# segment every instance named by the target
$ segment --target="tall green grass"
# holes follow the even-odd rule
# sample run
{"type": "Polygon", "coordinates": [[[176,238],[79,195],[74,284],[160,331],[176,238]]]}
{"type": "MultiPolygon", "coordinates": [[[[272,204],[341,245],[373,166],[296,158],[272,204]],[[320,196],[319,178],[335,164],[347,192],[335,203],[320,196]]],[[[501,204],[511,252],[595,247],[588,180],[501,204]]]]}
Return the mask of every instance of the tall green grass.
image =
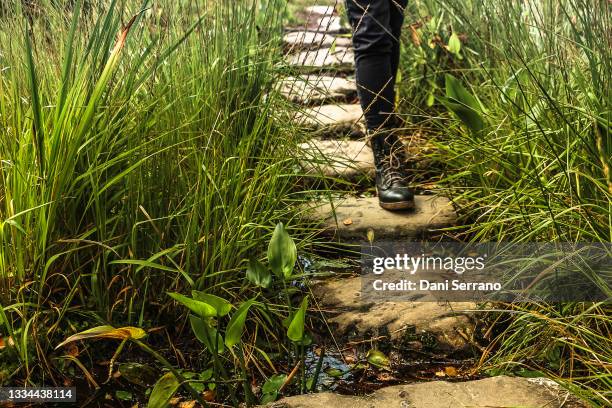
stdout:
{"type": "Polygon", "coordinates": [[[239,296],[232,288],[243,279],[240,262],[263,247],[277,221],[293,224],[296,212],[294,136],[271,92],[277,64],[283,2],[231,1],[188,2],[115,0],[108,2],[14,2],[0,12],[0,333],[15,344],[0,351],[5,371],[0,382],[8,383],[29,375],[39,368],[54,372],[48,356],[54,343],[86,322],[114,322],[145,327],[170,321],[179,313],[163,293],[193,289],[239,296]]]}
{"type": "MultiPolygon", "coordinates": [[[[444,173],[439,183],[454,199],[467,227],[454,231],[459,237],[468,240],[530,242],[542,241],[607,242],[612,241],[612,182],[610,171],[612,152],[610,94],[612,87],[611,4],[607,1],[565,0],[561,1],[529,0],[520,2],[484,0],[458,1],[421,0],[411,3],[404,40],[402,83],[403,111],[415,126],[436,135],[437,151],[433,157],[444,173]],[[447,74],[456,78],[473,98],[466,97],[467,104],[462,107],[448,103],[447,74]]],[[[566,385],[595,404],[607,405],[611,402],[612,320],[607,304],[566,304],[562,305],[514,305],[505,322],[506,328],[492,343],[496,354],[488,354],[488,365],[515,371],[520,368],[556,376],[566,385]]]]}

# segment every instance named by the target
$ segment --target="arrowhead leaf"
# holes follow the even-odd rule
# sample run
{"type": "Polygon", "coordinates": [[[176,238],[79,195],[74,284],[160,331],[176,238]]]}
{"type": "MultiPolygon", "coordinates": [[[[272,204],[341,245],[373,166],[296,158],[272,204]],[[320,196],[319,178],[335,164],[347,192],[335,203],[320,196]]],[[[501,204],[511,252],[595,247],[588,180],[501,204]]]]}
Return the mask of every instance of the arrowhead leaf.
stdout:
{"type": "Polygon", "coordinates": [[[249,262],[249,265],[246,272],[246,278],[252,283],[260,287],[267,288],[269,287],[272,281],[272,276],[268,269],[260,262],[255,259],[251,259],[249,262]]]}
{"type": "Polygon", "coordinates": [[[232,316],[228,324],[225,334],[225,344],[229,349],[240,342],[246,319],[250,307],[254,304],[254,300],[250,300],[243,303],[236,311],[232,316]]]}
{"type": "Polygon", "coordinates": [[[289,326],[287,331],[287,335],[289,339],[295,342],[299,342],[303,339],[304,335],[305,317],[308,304],[308,297],[306,296],[303,300],[300,307],[296,312],[289,326]]]}
{"type": "Polygon", "coordinates": [[[224,299],[220,297],[210,294],[195,290],[192,291],[192,296],[195,300],[203,302],[208,304],[215,308],[218,316],[225,316],[231,311],[232,307],[231,303],[224,299]]]}
{"type": "Polygon", "coordinates": [[[291,276],[297,257],[297,250],[294,242],[285,229],[282,223],[278,223],[274,231],[268,247],[268,259],[270,267],[275,274],[280,277],[288,278],[291,276]]]}
{"type": "Polygon", "coordinates": [[[172,372],[168,372],[159,379],[151,392],[147,406],[149,408],[165,408],[169,406],[169,401],[179,388],[179,382],[173,374],[172,372]]]}
{"type": "Polygon", "coordinates": [[[223,338],[212,325],[209,324],[206,320],[194,315],[190,315],[189,318],[192,329],[197,339],[212,353],[221,353],[225,350],[224,347],[223,338]],[[217,342],[216,348],[213,346],[216,338],[217,342]]]}
{"type": "Polygon", "coordinates": [[[212,305],[208,303],[201,301],[193,299],[178,293],[170,292],[168,295],[191,310],[192,312],[201,317],[213,317],[217,316],[217,309],[212,305]]]}

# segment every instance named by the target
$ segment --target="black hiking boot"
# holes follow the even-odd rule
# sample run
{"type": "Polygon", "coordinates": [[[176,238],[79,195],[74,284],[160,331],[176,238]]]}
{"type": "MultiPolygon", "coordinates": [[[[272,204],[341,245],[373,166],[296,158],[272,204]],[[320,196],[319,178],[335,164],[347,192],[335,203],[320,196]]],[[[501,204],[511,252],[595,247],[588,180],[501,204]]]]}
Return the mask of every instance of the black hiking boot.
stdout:
{"type": "Polygon", "coordinates": [[[389,131],[384,131],[371,137],[371,146],[373,151],[376,174],[376,185],[380,206],[385,209],[392,211],[414,209],[414,196],[408,187],[405,173],[403,169],[406,164],[403,158],[403,147],[400,140],[389,131]]]}

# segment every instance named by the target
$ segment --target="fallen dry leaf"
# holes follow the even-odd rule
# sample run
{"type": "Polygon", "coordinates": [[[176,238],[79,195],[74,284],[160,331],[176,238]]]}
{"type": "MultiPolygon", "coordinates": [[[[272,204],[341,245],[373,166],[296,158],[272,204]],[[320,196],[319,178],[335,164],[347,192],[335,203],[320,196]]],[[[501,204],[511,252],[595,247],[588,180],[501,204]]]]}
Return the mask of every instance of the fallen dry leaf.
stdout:
{"type": "Polygon", "coordinates": [[[377,380],[384,382],[393,381],[397,379],[394,376],[387,372],[381,372],[377,374],[377,380]]]}
{"type": "Polygon", "coordinates": [[[434,373],[436,374],[435,375],[438,377],[445,377],[446,375],[444,371],[438,371],[434,373]]]}
{"type": "Polygon", "coordinates": [[[445,374],[452,377],[456,377],[458,374],[458,372],[456,368],[452,366],[446,366],[444,370],[445,374]]]}
{"type": "Polygon", "coordinates": [[[178,407],[181,408],[194,408],[196,403],[195,399],[190,401],[184,401],[180,403],[178,407]]]}
{"type": "Polygon", "coordinates": [[[343,220],[343,224],[346,226],[348,226],[352,224],[353,222],[351,218],[346,218],[348,219],[343,220]]]}
{"type": "Polygon", "coordinates": [[[202,393],[202,395],[204,400],[208,402],[211,402],[215,400],[215,391],[213,390],[207,390],[202,393]]]}

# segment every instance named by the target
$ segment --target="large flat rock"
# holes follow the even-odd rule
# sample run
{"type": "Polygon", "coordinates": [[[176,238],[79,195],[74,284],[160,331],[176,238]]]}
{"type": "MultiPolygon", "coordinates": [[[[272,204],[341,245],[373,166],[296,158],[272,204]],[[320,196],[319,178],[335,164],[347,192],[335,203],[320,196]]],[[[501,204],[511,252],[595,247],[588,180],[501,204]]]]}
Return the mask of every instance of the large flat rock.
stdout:
{"type": "Polygon", "coordinates": [[[331,70],[347,72],[354,70],[354,55],[353,50],[347,47],[327,47],[314,50],[309,50],[287,55],[285,60],[289,65],[300,68],[310,70],[331,70]]]}
{"type": "Polygon", "coordinates": [[[363,118],[361,107],[357,104],[328,104],[302,110],[295,118],[297,124],[317,130],[325,130],[331,133],[343,130],[359,129],[359,123],[363,118]]]}
{"type": "Polygon", "coordinates": [[[312,74],[295,77],[287,77],[279,82],[278,87],[281,94],[286,98],[294,102],[303,104],[320,103],[328,102],[334,100],[341,100],[356,96],[356,84],[354,80],[335,76],[321,76],[312,74]]]}
{"type": "Polygon", "coordinates": [[[268,405],[268,407],[281,408],[386,408],[392,407],[405,408],[457,408],[461,407],[478,408],[535,408],[584,407],[578,401],[568,396],[566,391],[561,390],[550,381],[544,379],[534,378],[530,379],[504,376],[499,376],[478,380],[462,382],[456,382],[436,381],[393,386],[382,388],[368,396],[347,396],[335,394],[329,392],[289,397],[268,405]]]}
{"type": "Polygon", "coordinates": [[[344,37],[337,37],[329,34],[310,31],[293,31],[295,32],[290,32],[284,35],[283,40],[285,47],[289,52],[319,48],[328,48],[334,45],[337,47],[351,47],[351,39],[344,37]]]}
{"type": "Polygon", "coordinates": [[[436,230],[453,225],[456,220],[456,214],[450,201],[445,197],[417,195],[415,199],[415,211],[390,211],[380,208],[377,197],[365,198],[352,197],[337,199],[331,203],[325,200],[311,204],[311,211],[308,216],[312,219],[322,221],[323,233],[334,236],[340,240],[348,242],[354,241],[367,240],[369,229],[374,233],[374,240],[427,237],[436,230]]]}
{"type": "Polygon", "coordinates": [[[470,349],[467,339],[474,330],[475,320],[474,315],[477,305],[470,302],[452,302],[448,303],[400,301],[375,301],[363,299],[361,290],[362,284],[360,276],[322,282],[313,287],[313,291],[323,309],[327,314],[326,318],[336,334],[341,336],[350,333],[359,337],[383,329],[390,334],[393,341],[403,337],[407,334],[413,337],[416,342],[423,338],[423,343],[436,343],[430,345],[439,353],[452,354],[453,352],[470,349]]]}
{"type": "Polygon", "coordinates": [[[307,173],[324,175],[330,177],[334,177],[352,180],[360,176],[368,176],[372,177],[374,174],[374,163],[372,150],[364,141],[344,140],[321,140],[315,139],[300,146],[303,150],[304,154],[304,158],[301,162],[303,167],[307,173]]]}

